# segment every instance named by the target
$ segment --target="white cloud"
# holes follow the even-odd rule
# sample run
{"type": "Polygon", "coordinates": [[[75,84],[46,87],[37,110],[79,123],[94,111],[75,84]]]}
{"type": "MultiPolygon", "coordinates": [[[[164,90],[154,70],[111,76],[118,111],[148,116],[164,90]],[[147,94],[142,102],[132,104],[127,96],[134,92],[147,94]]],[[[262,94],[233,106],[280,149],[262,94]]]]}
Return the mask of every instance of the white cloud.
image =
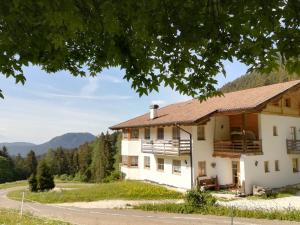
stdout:
{"type": "Polygon", "coordinates": [[[83,86],[80,92],[80,95],[85,96],[90,96],[94,94],[95,94],[95,93],[99,87],[98,81],[97,77],[90,77],[86,80],[88,81],[86,85],[83,86]]]}
{"type": "Polygon", "coordinates": [[[132,98],[131,96],[113,95],[94,96],[92,95],[79,95],[65,94],[47,93],[42,93],[41,95],[45,97],[63,98],[76,99],[80,99],[97,100],[124,100],[132,98]]]}

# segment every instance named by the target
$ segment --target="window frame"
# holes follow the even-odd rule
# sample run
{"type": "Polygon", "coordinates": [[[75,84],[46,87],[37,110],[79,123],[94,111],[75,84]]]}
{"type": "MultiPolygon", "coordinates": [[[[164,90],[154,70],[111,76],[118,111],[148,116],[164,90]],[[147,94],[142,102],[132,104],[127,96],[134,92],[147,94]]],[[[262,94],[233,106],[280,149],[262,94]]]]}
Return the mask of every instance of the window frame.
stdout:
{"type": "Polygon", "coordinates": [[[128,167],[131,168],[138,168],[139,164],[139,157],[137,156],[128,156],[128,167]],[[133,165],[133,159],[136,159],[136,164],[133,165]]]}
{"type": "Polygon", "coordinates": [[[139,139],[139,128],[132,128],[130,131],[130,139],[139,139]]]}
{"type": "Polygon", "coordinates": [[[274,137],[278,136],[278,129],[276,125],[274,125],[273,128],[273,135],[274,137]]]}
{"type": "Polygon", "coordinates": [[[198,161],[198,174],[197,172],[198,177],[203,177],[207,176],[207,170],[206,161],[198,161]]]}
{"type": "Polygon", "coordinates": [[[172,161],[172,173],[177,175],[181,175],[181,160],[175,159],[173,160],[172,161]],[[179,164],[177,165],[175,165],[175,162],[179,164]]]}
{"type": "Polygon", "coordinates": [[[197,140],[200,141],[206,140],[205,129],[205,125],[198,125],[197,128],[197,140]],[[198,135],[200,134],[200,128],[202,131],[201,130],[202,134],[201,135],[203,136],[198,135]]]}
{"type": "Polygon", "coordinates": [[[292,138],[292,140],[295,140],[293,141],[297,140],[297,128],[295,126],[291,126],[290,129],[290,134],[292,138]]]}
{"type": "Polygon", "coordinates": [[[278,172],[280,171],[280,167],[279,160],[275,160],[275,171],[278,172]]]}
{"type": "Polygon", "coordinates": [[[293,173],[298,173],[299,171],[299,162],[298,158],[293,158],[292,161],[292,165],[293,173]],[[295,162],[296,167],[294,167],[294,160],[295,162]]]}
{"type": "Polygon", "coordinates": [[[264,161],[264,172],[266,173],[270,173],[269,162],[270,161],[264,161]]]}
{"type": "Polygon", "coordinates": [[[122,154],[121,159],[122,166],[128,166],[128,155],[123,155],[122,154]]]}
{"type": "Polygon", "coordinates": [[[150,169],[151,167],[151,163],[150,165],[151,160],[150,162],[150,156],[144,156],[144,169],[150,169]]]}
{"type": "Polygon", "coordinates": [[[163,172],[164,170],[164,161],[166,161],[162,158],[157,158],[157,171],[163,172]],[[162,162],[158,162],[161,160],[162,160],[162,162]]]}
{"type": "Polygon", "coordinates": [[[157,130],[157,140],[164,140],[164,127],[158,127],[157,130]]]}
{"type": "Polygon", "coordinates": [[[172,129],[172,139],[175,140],[179,140],[180,138],[180,128],[176,126],[173,126],[172,129]]]}
{"type": "Polygon", "coordinates": [[[144,139],[146,140],[150,140],[151,136],[151,131],[150,127],[146,127],[145,129],[144,127],[144,139]]]}
{"type": "Polygon", "coordinates": [[[129,130],[130,129],[126,128],[122,130],[122,138],[125,139],[129,139],[129,130]]]}

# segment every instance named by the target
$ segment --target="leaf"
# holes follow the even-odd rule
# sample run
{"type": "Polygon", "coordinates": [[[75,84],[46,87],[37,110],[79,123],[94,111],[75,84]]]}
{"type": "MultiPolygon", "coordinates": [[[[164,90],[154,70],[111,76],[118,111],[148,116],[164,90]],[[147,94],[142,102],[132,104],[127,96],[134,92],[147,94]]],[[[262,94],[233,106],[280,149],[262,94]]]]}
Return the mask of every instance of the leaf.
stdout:
{"type": "Polygon", "coordinates": [[[4,99],[4,95],[2,94],[2,90],[0,90],[0,98],[4,99]]]}

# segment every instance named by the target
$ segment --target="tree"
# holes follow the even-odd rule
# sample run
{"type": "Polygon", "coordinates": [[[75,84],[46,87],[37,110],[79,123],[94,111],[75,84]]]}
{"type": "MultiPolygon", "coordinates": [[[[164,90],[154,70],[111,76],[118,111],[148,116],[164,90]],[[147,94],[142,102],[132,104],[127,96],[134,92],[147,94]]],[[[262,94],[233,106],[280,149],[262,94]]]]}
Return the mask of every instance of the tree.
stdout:
{"type": "Polygon", "coordinates": [[[37,167],[38,163],[36,158],[35,153],[32,149],[27,155],[26,160],[26,164],[28,168],[28,171],[30,175],[32,174],[36,174],[37,171],[37,167]]]}
{"type": "Polygon", "coordinates": [[[54,178],[52,174],[51,175],[50,170],[45,160],[41,160],[38,165],[36,178],[37,182],[37,189],[41,191],[50,190],[54,188],[55,186],[54,182],[54,178]]]}
{"type": "Polygon", "coordinates": [[[186,95],[207,97],[218,93],[214,86],[216,82],[215,76],[220,72],[225,73],[222,61],[235,59],[250,66],[252,70],[269,71],[278,67],[278,58],[290,73],[295,72],[300,75],[300,47],[299,43],[300,35],[299,0],[269,0],[265,1],[257,0],[248,1],[194,0],[185,1],[179,0],[156,0],[138,1],[134,0],[118,1],[107,0],[99,1],[74,0],[66,1],[56,1],[54,5],[52,0],[48,0],[41,2],[16,0],[14,1],[4,1],[0,6],[0,25],[1,29],[0,38],[0,73],[7,77],[13,76],[17,82],[24,83],[26,79],[23,72],[24,66],[33,65],[38,65],[47,72],[54,72],[62,70],[67,70],[75,76],[86,75],[83,67],[88,69],[90,75],[95,75],[104,68],[118,66],[126,71],[124,79],[132,82],[132,86],[141,96],[157,89],[162,84],[168,86],[186,95]]]}
{"type": "Polygon", "coordinates": [[[13,181],[15,179],[14,168],[12,164],[10,163],[9,159],[6,158],[2,156],[0,156],[0,183],[8,182],[9,181],[13,181]]]}
{"type": "Polygon", "coordinates": [[[36,176],[35,174],[31,174],[31,175],[28,180],[29,186],[29,190],[32,192],[37,192],[38,190],[38,185],[37,181],[36,176]]]}
{"type": "Polygon", "coordinates": [[[21,180],[27,179],[30,175],[29,167],[28,167],[25,159],[19,154],[13,160],[16,173],[16,179],[21,180]]]}

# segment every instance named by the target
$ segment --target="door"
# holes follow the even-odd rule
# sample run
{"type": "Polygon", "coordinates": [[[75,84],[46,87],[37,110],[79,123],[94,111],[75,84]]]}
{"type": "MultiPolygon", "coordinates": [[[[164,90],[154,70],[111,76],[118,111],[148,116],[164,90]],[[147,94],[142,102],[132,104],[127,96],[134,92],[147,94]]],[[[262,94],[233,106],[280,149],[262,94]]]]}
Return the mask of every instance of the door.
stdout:
{"type": "Polygon", "coordinates": [[[232,171],[233,183],[237,188],[240,184],[240,165],[239,161],[232,161],[232,171]]]}

